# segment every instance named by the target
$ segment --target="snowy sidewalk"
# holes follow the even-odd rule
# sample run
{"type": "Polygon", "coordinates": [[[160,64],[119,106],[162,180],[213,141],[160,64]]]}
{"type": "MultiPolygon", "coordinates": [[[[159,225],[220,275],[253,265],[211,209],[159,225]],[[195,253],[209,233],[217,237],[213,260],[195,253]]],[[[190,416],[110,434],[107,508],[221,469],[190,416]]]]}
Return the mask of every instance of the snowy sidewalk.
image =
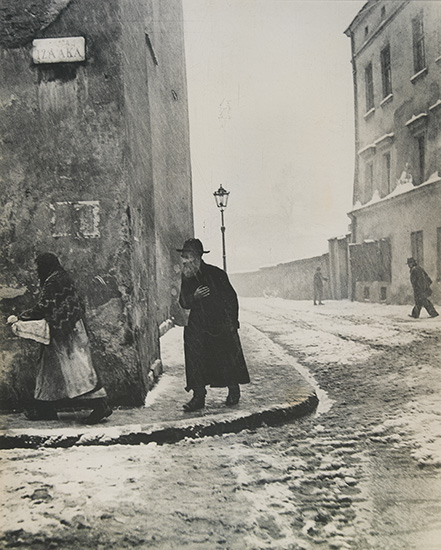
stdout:
{"type": "Polygon", "coordinates": [[[242,322],[240,335],[252,383],[242,386],[242,396],[239,404],[233,408],[225,406],[226,389],[208,389],[205,409],[191,413],[183,413],[182,405],[192,396],[184,391],[185,379],[183,352],[183,328],[177,327],[173,328],[161,338],[161,350],[164,372],[157,385],[148,395],[144,408],[116,409],[111,417],[99,426],[87,427],[80,422],[86,416],[84,411],[61,412],[58,420],[50,422],[29,422],[22,413],[1,415],[0,420],[0,448],[70,447],[76,445],[142,444],[153,441],[161,443],[178,441],[186,437],[198,437],[230,432],[237,432],[243,429],[276,424],[301,416],[314,410],[318,401],[314,390],[297,370],[297,363],[293,358],[280,355],[266,336],[251,325],[242,322]]]}

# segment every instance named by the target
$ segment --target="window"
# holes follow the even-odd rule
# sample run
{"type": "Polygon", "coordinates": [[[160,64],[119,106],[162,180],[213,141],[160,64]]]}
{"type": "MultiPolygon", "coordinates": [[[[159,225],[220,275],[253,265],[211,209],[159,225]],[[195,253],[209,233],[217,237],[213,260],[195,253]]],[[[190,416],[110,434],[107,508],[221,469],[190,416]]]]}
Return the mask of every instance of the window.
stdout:
{"type": "Polygon", "coordinates": [[[386,8],[384,5],[381,9],[381,17],[383,20],[386,16],[386,8]]]}
{"type": "Polygon", "coordinates": [[[392,87],[391,68],[390,45],[387,45],[381,52],[381,64],[382,80],[383,98],[385,98],[392,94],[392,87]]]}
{"type": "Polygon", "coordinates": [[[425,145],[426,138],[425,140],[425,135],[420,135],[415,139],[417,140],[418,156],[419,183],[423,182],[425,178],[425,145]]]}
{"type": "Polygon", "coordinates": [[[370,27],[366,26],[364,31],[365,35],[366,38],[369,32],[369,28],[370,27]]]}
{"type": "Polygon", "coordinates": [[[391,156],[389,152],[383,155],[383,187],[384,195],[386,195],[390,194],[391,190],[391,156]]]}
{"type": "Polygon", "coordinates": [[[423,231],[417,231],[411,233],[411,255],[417,262],[422,268],[424,261],[423,246],[423,231]]]}
{"type": "Polygon", "coordinates": [[[352,274],[353,281],[358,282],[371,282],[376,281],[391,282],[391,247],[389,239],[381,239],[379,240],[369,240],[359,244],[351,244],[349,249],[352,274]]]}
{"type": "Polygon", "coordinates": [[[424,39],[423,20],[422,13],[412,20],[413,49],[414,61],[414,69],[415,73],[417,73],[425,68],[425,54],[424,39]]]}
{"type": "Polygon", "coordinates": [[[373,162],[369,162],[366,164],[365,183],[365,201],[367,202],[372,198],[373,194],[374,167],[373,162]]]}
{"type": "Polygon", "coordinates": [[[374,97],[373,76],[372,63],[368,63],[370,64],[365,68],[365,81],[366,103],[366,112],[374,108],[374,97]]]}
{"type": "Polygon", "coordinates": [[[441,282],[441,227],[438,227],[437,230],[437,280],[441,282]]]}

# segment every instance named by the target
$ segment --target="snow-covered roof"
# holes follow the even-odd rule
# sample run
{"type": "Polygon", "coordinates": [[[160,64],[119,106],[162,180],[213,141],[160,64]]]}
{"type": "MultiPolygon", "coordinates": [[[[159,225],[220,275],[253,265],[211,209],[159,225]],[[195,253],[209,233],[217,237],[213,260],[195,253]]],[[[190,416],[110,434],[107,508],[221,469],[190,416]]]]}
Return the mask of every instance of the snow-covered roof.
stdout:
{"type": "Polygon", "coordinates": [[[439,172],[435,172],[425,181],[416,187],[413,183],[411,179],[404,181],[399,180],[397,185],[393,191],[385,197],[381,198],[377,190],[375,191],[371,200],[363,205],[359,200],[355,203],[351,212],[354,212],[365,208],[374,204],[381,203],[399,196],[436,183],[441,183],[441,177],[439,172]]]}

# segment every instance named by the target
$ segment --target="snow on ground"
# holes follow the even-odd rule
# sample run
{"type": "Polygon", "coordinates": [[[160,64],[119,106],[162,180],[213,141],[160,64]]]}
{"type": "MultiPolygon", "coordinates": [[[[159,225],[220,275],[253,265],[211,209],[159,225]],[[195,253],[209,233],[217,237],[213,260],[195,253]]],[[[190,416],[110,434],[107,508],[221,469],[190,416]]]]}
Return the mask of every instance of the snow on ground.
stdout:
{"type": "MultiPolygon", "coordinates": [[[[268,323],[268,328],[280,333],[279,342],[293,350],[300,349],[314,361],[323,364],[337,362],[341,364],[352,364],[372,358],[379,353],[372,349],[373,341],[376,346],[407,345],[421,338],[411,323],[407,323],[409,306],[387,306],[379,304],[369,304],[344,301],[328,301],[325,306],[313,308],[310,302],[285,300],[278,298],[241,298],[243,307],[242,318],[252,324],[261,322],[265,314],[270,314],[275,318],[268,323]],[[289,324],[292,320],[299,324],[293,332],[289,324]],[[404,319],[406,323],[403,327],[404,319]]],[[[421,319],[422,327],[426,320],[421,319]]],[[[428,320],[433,323],[433,319],[428,320]]]]}
{"type": "MultiPolygon", "coordinates": [[[[429,318],[423,309],[420,319],[416,320],[408,318],[411,305],[392,305],[343,301],[327,301],[325,305],[314,307],[310,301],[294,301],[271,297],[267,298],[240,298],[242,320],[257,326],[265,325],[266,331],[275,335],[277,342],[296,357],[307,357],[307,362],[319,365],[352,365],[370,360],[374,361],[387,356],[388,350],[394,350],[438,337],[441,331],[441,317],[429,318]]],[[[413,445],[413,455],[421,465],[441,466],[441,381],[441,351],[427,359],[427,363],[415,364],[406,378],[406,383],[414,392],[414,398],[397,417],[378,427],[379,433],[387,430],[392,424],[402,428],[403,437],[395,437],[394,445],[399,446],[411,438],[413,445]]],[[[408,347],[406,353],[411,353],[408,347]]]]}
{"type": "MultiPolygon", "coordinates": [[[[312,373],[298,362],[294,356],[265,336],[261,334],[260,342],[255,338],[256,343],[252,353],[246,353],[248,361],[250,355],[258,354],[260,361],[268,365],[287,364],[291,365],[293,369],[297,370],[301,375],[314,389],[319,400],[319,402],[316,413],[321,414],[326,413],[332,405],[332,401],[329,397],[326,391],[320,388],[312,373]]],[[[250,330],[257,332],[256,328],[250,327],[250,330]]],[[[286,393],[289,394],[289,388],[286,388],[286,393]]]]}
{"type": "MultiPolygon", "coordinates": [[[[326,301],[325,305],[314,307],[310,301],[296,301],[271,297],[267,298],[240,298],[240,322],[257,327],[265,326],[265,334],[273,334],[277,344],[266,339],[262,339],[261,345],[253,351],[269,364],[279,361],[290,362],[314,388],[320,400],[318,414],[325,413],[333,405],[324,388],[320,388],[311,372],[297,361],[298,356],[306,356],[309,363],[320,365],[351,365],[384,357],[390,350],[421,342],[429,336],[439,334],[441,330],[441,316],[432,320],[424,310],[417,321],[408,317],[411,305],[392,305],[343,301],[326,301]]],[[[406,406],[405,413],[396,420],[412,438],[414,446],[414,454],[421,464],[441,465],[441,401],[439,397],[441,390],[441,379],[439,372],[441,357],[434,358],[434,364],[416,365],[406,382],[416,387],[421,383],[431,388],[433,395],[425,395],[422,399],[417,392],[414,400],[406,406]]],[[[183,359],[182,327],[176,327],[161,338],[161,350],[164,365],[180,365],[183,359]]],[[[161,383],[148,394],[146,406],[152,405],[162,392],[167,392],[171,382],[164,373],[161,383]]],[[[394,445],[399,445],[401,441],[395,441],[394,445]]]]}
{"type": "Polygon", "coordinates": [[[148,393],[146,397],[145,404],[146,409],[151,406],[160,399],[162,395],[167,394],[174,385],[174,378],[166,373],[162,373],[160,384],[156,384],[148,393]]]}
{"type": "MultiPolygon", "coordinates": [[[[139,476],[133,462],[131,468],[127,466],[126,456],[128,452],[124,446],[116,445],[109,448],[86,447],[66,449],[15,450],[3,453],[6,460],[10,454],[15,459],[4,464],[3,492],[11,495],[9,506],[1,506],[0,525],[14,529],[21,529],[30,533],[49,531],[71,525],[84,526],[86,517],[94,517],[94,510],[102,510],[106,503],[121,501],[122,478],[139,476]],[[45,467],[45,455],[50,469],[45,467]],[[41,513],[43,507],[47,513],[41,513]],[[91,496],[90,487],[94,488],[91,496]]],[[[158,459],[157,454],[159,449],[156,444],[152,443],[145,446],[134,448],[133,455],[142,454],[142,460],[146,463],[158,459]]],[[[123,496],[125,501],[130,493],[123,496]]]]}
{"type": "MultiPolygon", "coordinates": [[[[290,544],[299,542],[293,534],[291,525],[292,517],[299,513],[292,498],[292,490],[286,482],[286,474],[293,465],[292,457],[285,457],[281,454],[269,456],[267,451],[260,452],[256,445],[245,447],[243,445],[233,444],[228,449],[231,470],[234,474],[241,494],[248,501],[248,521],[253,525],[257,525],[268,532],[270,538],[266,543],[251,529],[244,539],[244,547],[249,548],[284,550],[290,544]],[[250,471],[249,464],[255,465],[250,471]],[[256,482],[260,491],[256,491],[256,482]]],[[[298,476],[302,475],[304,471],[298,470],[298,476]]],[[[292,471],[289,476],[291,482],[293,478],[292,471]]]]}
{"type": "MultiPolygon", "coordinates": [[[[79,538],[83,534],[103,538],[102,547],[117,550],[124,547],[179,548],[179,540],[187,541],[189,548],[275,549],[312,548],[305,540],[317,532],[329,549],[354,547],[348,543],[361,533],[369,533],[384,517],[384,510],[377,507],[389,505],[383,497],[386,487],[372,483],[365,485],[376,490],[371,494],[358,493],[354,500],[367,518],[365,523],[351,524],[350,508],[339,507],[355,485],[359,486],[361,457],[356,451],[358,433],[338,428],[337,436],[326,423],[334,402],[327,402],[330,408],[310,424],[311,431],[292,430],[292,448],[283,440],[285,451],[281,450],[280,437],[272,440],[273,429],[263,428],[252,434],[221,436],[199,440],[186,440],[171,446],[144,445],[129,447],[122,446],[4,451],[2,455],[4,504],[0,509],[0,524],[22,536],[27,533],[48,534],[48,548],[61,545],[68,535],[79,538]],[[323,510],[331,520],[321,524],[323,510]],[[301,521],[300,528],[292,529],[295,519],[301,521]]],[[[412,344],[422,350],[427,342],[427,356],[407,367],[404,381],[393,368],[391,376],[412,389],[411,400],[396,405],[397,413],[389,415],[376,428],[359,426],[399,449],[411,443],[413,455],[421,466],[441,466],[441,402],[440,351],[436,346],[441,327],[441,318],[415,321],[408,319],[409,306],[390,306],[344,302],[326,302],[326,306],[314,308],[310,303],[272,299],[241,299],[241,320],[245,330],[260,330],[265,335],[255,350],[260,356],[288,362],[301,370],[317,385],[307,366],[298,366],[299,361],[324,371],[323,357],[327,358],[327,367],[355,373],[358,361],[385,358],[401,349],[412,358],[412,344]]],[[[182,363],[182,329],[174,329],[161,338],[163,362],[169,365],[182,363]]],[[[404,510],[408,504],[403,498],[413,495],[421,478],[414,476],[416,480],[408,494],[398,492],[396,505],[385,519],[387,535],[396,519],[391,513],[404,510]]],[[[147,407],[168,390],[170,381],[165,374],[157,388],[148,395],[147,407]]],[[[90,538],[82,545],[74,538],[70,548],[89,547],[90,538]]],[[[393,381],[385,374],[382,379],[393,388],[393,381]]],[[[399,547],[375,545],[370,548],[399,547]]]]}

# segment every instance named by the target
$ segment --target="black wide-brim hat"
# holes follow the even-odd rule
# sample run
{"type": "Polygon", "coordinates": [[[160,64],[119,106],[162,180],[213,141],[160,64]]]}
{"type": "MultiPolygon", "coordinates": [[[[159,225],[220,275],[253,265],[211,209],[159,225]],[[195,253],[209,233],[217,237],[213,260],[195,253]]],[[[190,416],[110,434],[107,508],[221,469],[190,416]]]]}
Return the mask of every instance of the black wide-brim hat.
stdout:
{"type": "Polygon", "coordinates": [[[201,241],[195,238],[191,238],[187,240],[184,243],[183,247],[180,249],[175,249],[179,252],[193,252],[198,254],[202,256],[202,254],[207,253],[211,252],[210,251],[206,251],[203,249],[203,245],[201,241]]]}

